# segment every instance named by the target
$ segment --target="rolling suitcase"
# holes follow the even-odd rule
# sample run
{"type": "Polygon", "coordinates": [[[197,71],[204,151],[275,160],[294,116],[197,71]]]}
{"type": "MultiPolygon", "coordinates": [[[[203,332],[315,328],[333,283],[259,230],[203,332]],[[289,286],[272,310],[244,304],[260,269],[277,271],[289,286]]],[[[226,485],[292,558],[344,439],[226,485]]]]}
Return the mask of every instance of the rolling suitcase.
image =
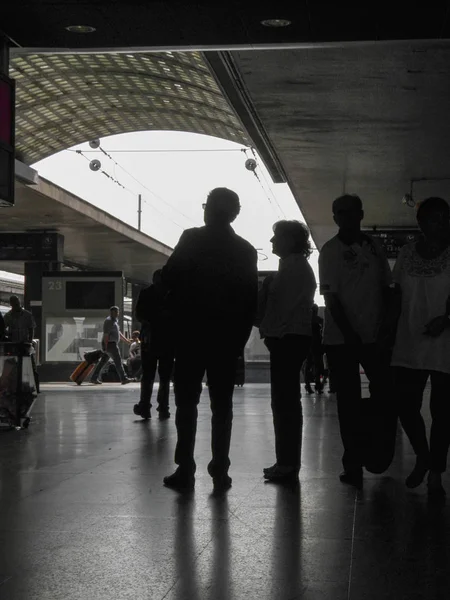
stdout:
{"type": "Polygon", "coordinates": [[[84,359],[76,368],[70,376],[70,380],[77,384],[77,385],[81,385],[90,375],[94,369],[98,361],[104,354],[102,350],[97,350],[93,351],[84,353],[84,359]]]}
{"type": "Polygon", "coordinates": [[[95,368],[95,363],[90,363],[84,359],[76,368],[70,376],[70,380],[77,384],[77,385],[81,385],[89,376],[95,368]]]}

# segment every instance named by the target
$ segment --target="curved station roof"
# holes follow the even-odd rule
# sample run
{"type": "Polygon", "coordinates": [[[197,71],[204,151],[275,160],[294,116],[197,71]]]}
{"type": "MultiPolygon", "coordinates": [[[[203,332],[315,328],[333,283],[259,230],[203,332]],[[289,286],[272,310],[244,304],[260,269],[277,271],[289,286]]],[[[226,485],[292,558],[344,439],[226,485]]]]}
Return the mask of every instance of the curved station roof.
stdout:
{"type": "Polygon", "coordinates": [[[16,81],[16,141],[17,157],[29,165],[59,151],[90,139],[128,132],[151,130],[175,130],[210,135],[245,144],[250,141],[238,117],[222,92],[201,53],[158,52],[127,54],[100,53],[24,54],[11,57],[10,74],[16,81]]]}

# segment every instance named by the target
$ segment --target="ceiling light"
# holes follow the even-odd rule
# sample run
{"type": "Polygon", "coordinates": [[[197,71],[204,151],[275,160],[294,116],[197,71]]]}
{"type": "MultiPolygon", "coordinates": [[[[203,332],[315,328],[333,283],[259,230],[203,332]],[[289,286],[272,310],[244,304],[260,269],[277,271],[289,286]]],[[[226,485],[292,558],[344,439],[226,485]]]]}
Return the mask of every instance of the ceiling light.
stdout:
{"type": "Polygon", "coordinates": [[[276,28],[279,27],[286,27],[290,25],[291,25],[291,21],[287,19],[266,19],[260,22],[263,26],[276,28]]]}
{"type": "Polygon", "coordinates": [[[66,28],[69,32],[76,33],[84,34],[88,33],[92,33],[96,31],[96,28],[86,25],[73,25],[71,26],[67,26],[66,28]]]}

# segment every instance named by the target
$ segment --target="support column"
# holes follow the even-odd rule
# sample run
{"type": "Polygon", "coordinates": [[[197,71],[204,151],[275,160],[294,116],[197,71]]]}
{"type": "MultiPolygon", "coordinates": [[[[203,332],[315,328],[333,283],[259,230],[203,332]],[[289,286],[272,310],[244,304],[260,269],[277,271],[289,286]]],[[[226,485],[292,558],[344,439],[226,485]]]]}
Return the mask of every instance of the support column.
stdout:
{"type": "Polygon", "coordinates": [[[24,271],[25,275],[24,308],[32,313],[36,322],[35,337],[41,341],[44,335],[42,319],[42,276],[45,271],[58,271],[62,269],[62,264],[58,262],[26,262],[24,271]]]}
{"type": "Polygon", "coordinates": [[[0,32],[0,73],[1,73],[7,76],[9,75],[9,60],[10,52],[9,43],[6,37],[0,32]]]}

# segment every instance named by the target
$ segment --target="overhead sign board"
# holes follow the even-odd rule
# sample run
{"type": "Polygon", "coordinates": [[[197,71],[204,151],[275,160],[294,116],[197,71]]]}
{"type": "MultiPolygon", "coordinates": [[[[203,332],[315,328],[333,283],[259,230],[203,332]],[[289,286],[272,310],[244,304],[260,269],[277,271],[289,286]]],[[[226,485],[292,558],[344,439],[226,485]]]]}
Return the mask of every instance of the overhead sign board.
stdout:
{"type": "Polygon", "coordinates": [[[31,262],[63,262],[63,244],[64,240],[63,236],[55,232],[28,232],[24,233],[0,233],[0,260],[31,262]]]}
{"type": "Polygon", "coordinates": [[[376,239],[382,246],[388,259],[396,259],[401,248],[406,244],[416,241],[420,235],[420,229],[408,229],[385,229],[373,231],[367,231],[370,236],[376,239]]]}

